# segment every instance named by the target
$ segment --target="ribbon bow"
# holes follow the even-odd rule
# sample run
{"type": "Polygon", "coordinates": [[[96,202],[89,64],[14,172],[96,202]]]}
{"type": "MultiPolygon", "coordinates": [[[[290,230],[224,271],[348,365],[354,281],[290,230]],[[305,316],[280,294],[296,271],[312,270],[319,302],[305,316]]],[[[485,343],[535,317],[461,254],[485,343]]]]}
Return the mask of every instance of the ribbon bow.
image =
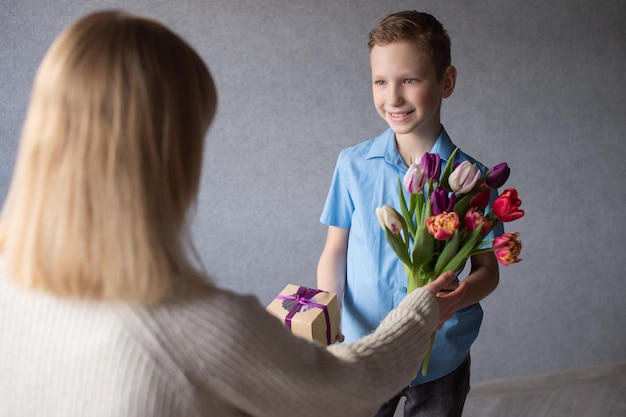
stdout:
{"type": "Polygon", "coordinates": [[[283,303],[283,307],[290,312],[285,316],[285,326],[291,330],[291,322],[296,313],[307,310],[307,307],[313,307],[322,309],[324,313],[326,322],[326,328],[327,344],[331,345],[330,324],[330,319],[327,307],[326,305],[320,304],[314,301],[313,297],[319,293],[324,292],[320,290],[303,287],[299,287],[296,293],[291,295],[284,295],[280,294],[275,298],[286,300],[283,303]]]}

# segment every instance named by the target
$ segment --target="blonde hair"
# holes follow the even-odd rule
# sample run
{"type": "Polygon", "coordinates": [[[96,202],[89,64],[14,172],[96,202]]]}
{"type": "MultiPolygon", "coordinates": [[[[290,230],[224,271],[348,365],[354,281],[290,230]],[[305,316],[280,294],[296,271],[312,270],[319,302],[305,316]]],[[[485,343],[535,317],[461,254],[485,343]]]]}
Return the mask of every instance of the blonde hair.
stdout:
{"type": "Polygon", "coordinates": [[[187,215],[196,198],[200,181],[204,138],[216,110],[217,94],[211,75],[199,56],[185,41],[158,22],[116,11],[103,11],[86,16],[67,28],[50,47],[36,75],[31,100],[23,128],[15,172],[0,220],[0,249],[4,255],[9,278],[26,287],[39,289],[58,296],[127,301],[148,304],[158,301],[171,289],[176,279],[198,279],[199,275],[185,253],[192,246],[187,227],[187,215]]]}

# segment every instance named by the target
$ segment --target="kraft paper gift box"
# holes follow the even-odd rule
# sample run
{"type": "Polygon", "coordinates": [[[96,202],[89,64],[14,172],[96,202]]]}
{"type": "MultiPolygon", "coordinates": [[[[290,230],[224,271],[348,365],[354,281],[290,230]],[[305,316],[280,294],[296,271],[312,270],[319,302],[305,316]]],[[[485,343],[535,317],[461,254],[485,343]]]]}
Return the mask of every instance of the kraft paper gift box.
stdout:
{"type": "Polygon", "coordinates": [[[326,345],[334,343],[339,330],[339,315],[337,298],[336,294],[315,289],[288,284],[266,308],[268,312],[282,321],[286,327],[290,329],[293,334],[308,340],[314,340],[326,345]]]}

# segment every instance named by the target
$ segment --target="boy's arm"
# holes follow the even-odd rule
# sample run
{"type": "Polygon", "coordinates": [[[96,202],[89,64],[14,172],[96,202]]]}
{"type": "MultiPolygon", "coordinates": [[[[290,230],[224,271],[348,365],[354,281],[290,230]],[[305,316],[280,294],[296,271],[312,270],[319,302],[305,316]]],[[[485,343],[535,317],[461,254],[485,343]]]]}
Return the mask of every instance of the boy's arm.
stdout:
{"type": "Polygon", "coordinates": [[[499,270],[497,261],[493,252],[486,252],[471,257],[471,270],[469,276],[463,281],[467,281],[469,285],[459,308],[470,306],[482,300],[495,290],[499,283],[499,270]]]}
{"type": "Polygon", "coordinates": [[[336,293],[340,309],[341,309],[342,296],[344,291],[346,278],[347,252],[349,229],[346,229],[334,226],[329,226],[325,245],[320,257],[317,270],[317,285],[318,289],[336,293]]]}

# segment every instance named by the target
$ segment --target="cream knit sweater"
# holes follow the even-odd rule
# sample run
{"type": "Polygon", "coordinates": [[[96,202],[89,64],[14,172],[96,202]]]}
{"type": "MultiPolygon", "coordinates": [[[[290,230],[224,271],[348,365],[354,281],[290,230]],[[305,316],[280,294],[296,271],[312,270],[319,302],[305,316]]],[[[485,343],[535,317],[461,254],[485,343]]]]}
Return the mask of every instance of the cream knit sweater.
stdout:
{"type": "Polygon", "coordinates": [[[0,417],[114,417],[243,416],[286,417],[371,416],[380,405],[406,385],[418,371],[419,358],[425,354],[429,334],[438,323],[438,308],[434,295],[421,289],[414,291],[386,318],[372,335],[352,344],[336,344],[328,348],[293,337],[277,319],[267,314],[256,298],[213,288],[199,289],[191,297],[173,297],[151,308],[97,302],[60,299],[36,292],[27,292],[8,282],[0,264],[0,417]]]}

